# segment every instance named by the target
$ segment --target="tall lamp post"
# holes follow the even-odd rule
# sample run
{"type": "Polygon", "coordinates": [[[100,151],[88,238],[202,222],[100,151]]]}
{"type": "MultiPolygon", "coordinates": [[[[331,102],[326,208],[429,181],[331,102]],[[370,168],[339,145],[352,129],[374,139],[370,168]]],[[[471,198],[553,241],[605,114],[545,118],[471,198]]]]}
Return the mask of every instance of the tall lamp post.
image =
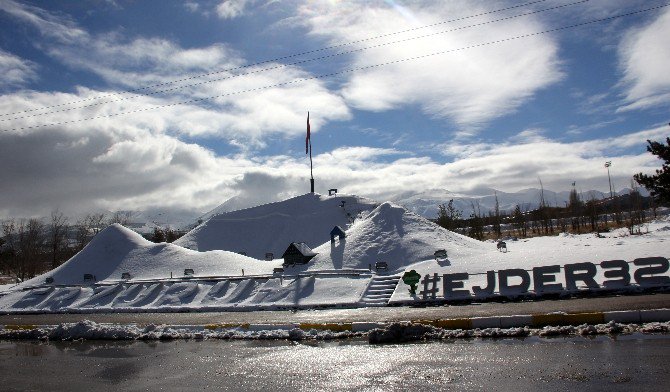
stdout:
{"type": "Polygon", "coordinates": [[[611,161],[607,161],[605,164],[605,166],[607,169],[608,177],[610,192],[610,198],[613,198],[613,194],[611,180],[609,168],[611,165],[611,161]]]}

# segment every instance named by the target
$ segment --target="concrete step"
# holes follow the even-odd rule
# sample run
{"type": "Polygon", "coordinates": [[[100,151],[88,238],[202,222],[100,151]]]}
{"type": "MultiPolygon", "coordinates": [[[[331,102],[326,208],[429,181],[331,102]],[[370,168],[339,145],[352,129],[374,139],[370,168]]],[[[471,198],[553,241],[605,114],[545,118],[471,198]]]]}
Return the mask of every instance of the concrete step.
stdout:
{"type": "Polygon", "coordinates": [[[372,280],[369,285],[361,300],[366,306],[383,306],[387,305],[394,292],[397,285],[400,279],[398,276],[377,276],[372,278],[372,280]]]}

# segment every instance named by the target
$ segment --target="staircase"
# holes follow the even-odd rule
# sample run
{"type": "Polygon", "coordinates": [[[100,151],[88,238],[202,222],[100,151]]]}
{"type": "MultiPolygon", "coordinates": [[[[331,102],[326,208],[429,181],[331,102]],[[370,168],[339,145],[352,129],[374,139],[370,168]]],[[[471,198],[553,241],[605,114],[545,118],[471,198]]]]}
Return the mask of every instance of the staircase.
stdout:
{"type": "Polygon", "coordinates": [[[372,279],[366,291],[362,297],[361,302],[366,306],[386,306],[392,295],[400,279],[400,276],[374,276],[372,279]]]}

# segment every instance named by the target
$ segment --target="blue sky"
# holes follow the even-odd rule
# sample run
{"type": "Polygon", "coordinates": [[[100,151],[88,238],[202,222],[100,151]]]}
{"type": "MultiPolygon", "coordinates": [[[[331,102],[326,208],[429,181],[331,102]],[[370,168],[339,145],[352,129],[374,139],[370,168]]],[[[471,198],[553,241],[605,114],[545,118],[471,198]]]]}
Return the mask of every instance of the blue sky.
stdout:
{"type": "Polygon", "coordinates": [[[0,119],[0,180],[11,185],[0,197],[0,216],[41,215],[57,208],[72,213],[97,209],[205,211],[236,195],[254,204],[308,192],[309,163],[304,154],[305,120],[309,109],[313,134],[314,172],[320,194],[332,187],[385,201],[409,190],[445,189],[453,195],[483,195],[491,188],[509,192],[538,186],[538,177],[549,190],[566,190],[574,180],[584,189],[609,190],[604,162],[611,161],[614,188],[627,187],[634,172],[652,172],[660,163],[645,151],[646,139],[658,140],[669,135],[670,81],[670,7],[656,0],[432,1],[239,0],[194,2],[160,1],[88,1],[68,2],[0,0],[0,119]],[[623,17],[616,16],[655,7],[659,8],[623,17]],[[559,28],[587,22],[577,28],[559,28]]]}

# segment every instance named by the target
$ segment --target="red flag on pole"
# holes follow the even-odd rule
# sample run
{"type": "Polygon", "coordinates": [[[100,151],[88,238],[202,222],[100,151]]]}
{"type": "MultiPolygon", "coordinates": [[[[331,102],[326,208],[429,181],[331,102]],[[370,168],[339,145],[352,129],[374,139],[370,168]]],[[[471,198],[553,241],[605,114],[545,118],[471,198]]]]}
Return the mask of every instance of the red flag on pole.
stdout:
{"type": "Polygon", "coordinates": [[[310,126],[309,117],[309,113],[308,111],[307,124],[306,143],[306,155],[309,151],[308,152],[310,137],[310,126]]]}

